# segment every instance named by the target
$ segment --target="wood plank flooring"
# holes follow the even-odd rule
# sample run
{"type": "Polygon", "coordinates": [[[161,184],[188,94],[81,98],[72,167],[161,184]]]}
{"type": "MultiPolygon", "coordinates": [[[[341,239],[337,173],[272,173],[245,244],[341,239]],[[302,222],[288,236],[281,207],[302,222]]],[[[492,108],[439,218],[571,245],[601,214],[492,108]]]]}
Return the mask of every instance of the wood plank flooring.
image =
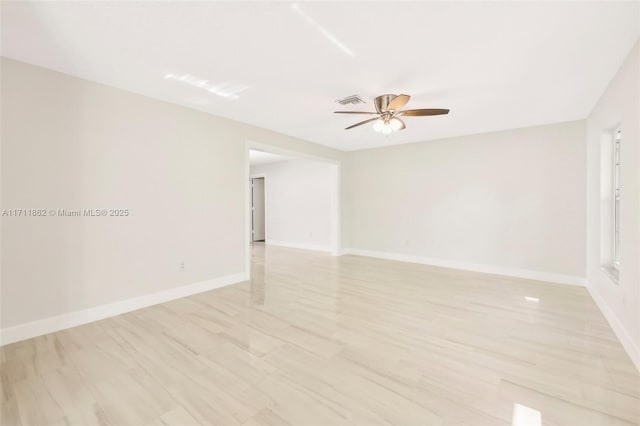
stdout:
{"type": "Polygon", "coordinates": [[[1,348],[1,425],[385,425],[513,425],[532,424],[555,425],[627,425],[640,423],[640,376],[585,289],[355,256],[333,257],[315,252],[260,245],[254,246],[252,281],[185,298],[1,348]]]}

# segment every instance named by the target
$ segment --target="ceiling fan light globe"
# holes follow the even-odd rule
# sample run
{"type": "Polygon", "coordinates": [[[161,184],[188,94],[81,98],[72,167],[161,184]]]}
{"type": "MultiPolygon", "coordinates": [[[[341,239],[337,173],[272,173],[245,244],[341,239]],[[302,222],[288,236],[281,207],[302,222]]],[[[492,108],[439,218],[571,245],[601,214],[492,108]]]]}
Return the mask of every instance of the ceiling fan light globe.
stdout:
{"type": "Polygon", "coordinates": [[[389,123],[389,128],[390,126],[393,132],[400,130],[402,127],[402,123],[399,119],[395,118],[392,118],[389,123]]]}
{"type": "Polygon", "coordinates": [[[383,120],[381,119],[376,121],[375,121],[373,125],[373,130],[377,132],[383,132],[383,128],[385,127],[385,124],[383,120]]]}

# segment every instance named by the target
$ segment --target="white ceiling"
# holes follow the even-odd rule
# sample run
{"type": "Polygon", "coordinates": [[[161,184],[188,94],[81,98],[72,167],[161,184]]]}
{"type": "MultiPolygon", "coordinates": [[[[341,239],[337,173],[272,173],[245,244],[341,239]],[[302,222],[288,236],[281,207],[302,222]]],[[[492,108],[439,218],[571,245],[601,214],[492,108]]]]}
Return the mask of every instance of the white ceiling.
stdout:
{"type": "MultiPolygon", "coordinates": [[[[86,2],[2,2],[2,55],[273,130],[343,150],[352,150],[585,118],[639,36],[639,2],[315,2],[311,3],[259,2],[86,2]],[[406,93],[414,96],[407,108],[451,108],[449,116],[406,118],[408,128],[389,137],[373,132],[369,124],[346,132],[343,128],[367,116],[334,116],[333,110],[345,109],[333,101],[356,93],[369,100],[382,93],[406,93]]],[[[372,104],[358,108],[372,111],[372,104]]]]}
{"type": "Polygon", "coordinates": [[[249,155],[250,165],[257,165],[273,163],[278,162],[291,160],[291,157],[255,150],[250,150],[249,155]]]}

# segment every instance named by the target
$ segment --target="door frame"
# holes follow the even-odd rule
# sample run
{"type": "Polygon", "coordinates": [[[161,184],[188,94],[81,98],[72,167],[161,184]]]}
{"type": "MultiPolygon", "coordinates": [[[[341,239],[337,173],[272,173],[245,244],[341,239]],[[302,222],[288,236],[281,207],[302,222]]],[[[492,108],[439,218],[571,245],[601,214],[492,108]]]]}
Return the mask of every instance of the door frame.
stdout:
{"type": "MultiPolygon", "coordinates": [[[[324,157],[312,155],[250,140],[245,140],[244,152],[245,168],[243,177],[245,189],[245,232],[244,236],[245,246],[245,268],[248,279],[251,277],[251,203],[250,180],[251,176],[249,158],[249,151],[253,149],[271,153],[293,157],[299,159],[305,159],[317,161],[334,165],[336,167],[335,182],[335,187],[332,194],[332,248],[331,255],[338,256],[341,252],[341,205],[340,200],[341,196],[340,192],[341,180],[341,166],[340,161],[324,157]]],[[[266,215],[265,210],[265,237],[267,236],[266,215]]],[[[265,180],[265,207],[267,202],[266,191],[266,177],[265,180]]]]}
{"type": "MultiPolygon", "coordinates": [[[[267,184],[266,173],[260,173],[256,174],[249,175],[249,180],[256,178],[264,178],[264,197],[263,195],[264,201],[264,233],[265,237],[264,242],[266,245],[267,237],[267,184]]],[[[249,233],[250,239],[250,243],[254,242],[253,239],[251,223],[251,216],[250,219],[250,224],[249,222],[250,228],[249,233]]],[[[250,202],[249,207],[251,208],[252,204],[251,195],[250,191],[250,202]]]]}

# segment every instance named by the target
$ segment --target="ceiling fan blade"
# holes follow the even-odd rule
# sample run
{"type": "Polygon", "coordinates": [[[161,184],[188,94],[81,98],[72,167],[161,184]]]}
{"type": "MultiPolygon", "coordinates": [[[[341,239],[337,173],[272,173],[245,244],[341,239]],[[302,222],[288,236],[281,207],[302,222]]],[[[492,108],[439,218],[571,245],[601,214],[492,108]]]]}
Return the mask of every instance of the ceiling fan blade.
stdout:
{"type": "Polygon", "coordinates": [[[345,114],[370,114],[368,115],[374,114],[378,114],[377,112],[373,112],[355,111],[334,111],[334,113],[345,114]]]}
{"type": "Polygon", "coordinates": [[[394,117],[390,120],[396,120],[401,123],[401,127],[398,128],[397,131],[402,130],[406,128],[406,123],[405,125],[404,121],[397,117],[394,117]]]}
{"type": "Polygon", "coordinates": [[[396,115],[411,116],[428,116],[448,114],[450,109],[413,109],[411,110],[399,111],[396,115]]]}
{"type": "Polygon", "coordinates": [[[346,130],[371,122],[378,120],[379,120],[379,117],[374,117],[376,118],[369,119],[355,124],[345,128],[345,130],[346,130]]]}
{"type": "Polygon", "coordinates": [[[397,96],[391,101],[387,107],[388,112],[390,110],[397,111],[406,105],[410,99],[409,95],[402,94],[397,96]]]}

